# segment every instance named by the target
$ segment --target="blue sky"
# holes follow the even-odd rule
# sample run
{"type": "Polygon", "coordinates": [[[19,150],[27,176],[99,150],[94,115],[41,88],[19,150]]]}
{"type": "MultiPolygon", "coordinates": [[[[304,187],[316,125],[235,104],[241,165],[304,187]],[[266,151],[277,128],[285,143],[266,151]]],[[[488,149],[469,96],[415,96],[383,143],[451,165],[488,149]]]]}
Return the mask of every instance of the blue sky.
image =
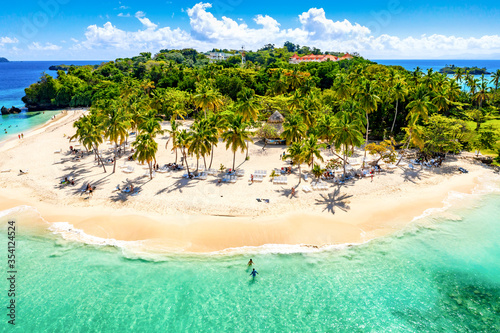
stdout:
{"type": "Polygon", "coordinates": [[[270,1],[222,0],[202,2],[190,1],[114,1],[39,0],[3,3],[0,15],[0,55],[13,60],[102,60],[135,55],[143,51],[156,52],[163,48],[194,47],[203,52],[213,48],[239,48],[243,45],[248,49],[256,49],[267,43],[281,45],[287,40],[303,45],[316,46],[323,50],[356,52],[371,59],[479,58],[486,59],[500,59],[500,4],[496,1],[434,1],[430,2],[389,0],[385,1],[270,1]]]}

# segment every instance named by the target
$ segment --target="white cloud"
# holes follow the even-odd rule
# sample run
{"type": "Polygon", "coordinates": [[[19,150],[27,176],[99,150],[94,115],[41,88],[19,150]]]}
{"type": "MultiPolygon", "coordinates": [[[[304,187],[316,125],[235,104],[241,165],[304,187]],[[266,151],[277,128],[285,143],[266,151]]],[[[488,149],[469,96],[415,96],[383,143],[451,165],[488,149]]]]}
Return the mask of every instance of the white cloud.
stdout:
{"type": "Polygon", "coordinates": [[[122,6],[119,7],[119,9],[125,10],[130,8],[130,7],[122,5],[122,6]]]}
{"type": "Polygon", "coordinates": [[[120,13],[116,16],[121,17],[131,17],[130,13],[125,13],[127,14],[121,13],[120,13]]]}
{"type": "Polygon", "coordinates": [[[32,44],[28,45],[28,49],[34,51],[57,51],[61,49],[62,49],[62,47],[48,42],[43,45],[38,42],[33,42],[32,44]]]}
{"type": "Polygon", "coordinates": [[[137,11],[139,12],[136,12],[135,17],[149,30],[153,30],[157,28],[158,26],[150,21],[149,19],[145,17],[145,13],[141,11],[137,11]]]}
{"type": "Polygon", "coordinates": [[[71,41],[75,43],[78,43],[80,41],[74,38],[70,38],[71,41]]]}
{"type": "Polygon", "coordinates": [[[315,46],[323,50],[358,52],[367,58],[431,58],[464,54],[475,54],[483,56],[490,54],[500,53],[500,38],[497,34],[476,38],[466,38],[454,36],[435,35],[403,38],[387,35],[373,36],[369,28],[346,20],[338,21],[328,18],[323,8],[312,8],[298,16],[298,26],[291,28],[283,28],[277,20],[267,15],[258,15],[253,19],[255,27],[250,27],[238,18],[233,19],[225,16],[217,18],[209,11],[212,5],[208,3],[198,3],[185,11],[190,19],[190,31],[168,27],[160,27],[149,20],[144,12],[138,11],[134,16],[143,24],[143,30],[129,31],[119,29],[109,21],[102,26],[90,25],[85,32],[85,40],[75,45],[74,49],[116,49],[116,56],[120,56],[120,50],[158,50],[162,48],[175,48],[192,47],[204,51],[216,47],[239,49],[243,45],[248,49],[256,50],[266,44],[271,43],[281,46],[286,40],[301,45],[315,46]]]}
{"type": "Polygon", "coordinates": [[[370,31],[367,27],[362,26],[357,23],[353,25],[347,20],[341,21],[334,21],[326,18],[325,12],[323,8],[312,8],[300,15],[299,16],[299,20],[302,25],[302,29],[307,32],[309,37],[313,40],[348,40],[346,39],[361,37],[369,35],[370,31]]]}
{"type": "Polygon", "coordinates": [[[2,46],[6,44],[17,44],[19,42],[17,38],[5,37],[0,37],[0,46],[2,46]]]}

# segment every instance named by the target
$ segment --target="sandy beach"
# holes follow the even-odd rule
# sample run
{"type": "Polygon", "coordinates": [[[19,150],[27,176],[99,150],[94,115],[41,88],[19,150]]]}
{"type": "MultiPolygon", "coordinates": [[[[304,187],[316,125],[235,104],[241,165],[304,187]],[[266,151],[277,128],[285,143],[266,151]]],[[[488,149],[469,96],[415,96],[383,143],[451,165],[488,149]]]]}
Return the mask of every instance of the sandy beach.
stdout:
{"type": "MultiPolygon", "coordinates": [[[[273,169],[289,166],[279,158],[286,146],[267,146],[264,151],[260,143],[250,144],[249,151],[250,159],[245,162],[245,153],[236,153],[236,165],[246,173],[235,183],[218,183],[219,176],[208,176],[208,180],[189,180],[182,177],[185,171],[172,172],[169,176],[159,173],[151,180],[143,175],[147,170],[135,162],[125,162],[130,152],[117,161],[116,173],[112,173],[113,164],[106,165],[106,174],[91,154],[79,161],[73,159],[68,147],[77,144],[67,138],[75,133],[72,123],[86,110],[70,110],[38,129],[26,134],[23,140],[12,140],[0,146],[0,170],[11,170],[0,174],[0,211],[20,205],[34,206],[48,223],[66,222],[88,235],[122,241],[146,241],[165,249],[189,252],[212,252],[236,247],[278,244],[317,246],[350,243],[360,243],[402,229],[414,218],[430,208],[440,208],[451,191],[470,193],[479,184],[480,178],[498,177],[491,169],[470,160],[449,156],[441,168],[422,168],[418,166],[413,170],[403,166],[376,174],[373,180],[368,177],[338,185],[328,181],[328,190],[305,193],[301,186],[310,186],[313,179],[309,166],[302,165],[303,173],[308,174],[308,180],[303,179],[295,197],[291,198],[291,188],[299,183],[298,170],[294,167],[286,185],[274,185],[268,176],[273,169]],[[122,188],[131,184],[142,190],[135,197],[115,190],[118,184],[122,188]],[[266,170],[268,175],[263,182],[249,182],[250,175],[256,170],[266,170]],[[89,182],[97,187],[93,196],[89,197],[81,192],[89,182]],[[63,177],[75,178],[76,185],[60,186],[63,177]],[[134,166],[134,172],[130,174],[122,173],[122,165],[134,166]],[[459,165],[470,171],[467,175],[457,171],[459,165]],[[20,174],[19,169],[29,169],[28,174],[20,174]],[[269,199],[269,203],[256,201],[257,198],[269,199]]],[[[232,164],[232,154],[221,141],[215,151],[212,168],[218,169],[222,163],[228,169],[232,164]]],[[[161,165],[175,161],[175,153],[165,147],[168,136],[157,138],[159,149],[156,160],[161,165]]],[[[113,156],[111,147],[103,144],[100,148],[105,158],[113,156]]],[[[325,160],[332,158],[330,151],[323,151],[325,160]]],[[[189,164],[196,164],[195,158],[189,158],[189,164]]],[[[183,126],[187,128],[191,122],[185,121],[183,126]]],[[[203,169],[203,159],[198,163],[203,169]]]]}

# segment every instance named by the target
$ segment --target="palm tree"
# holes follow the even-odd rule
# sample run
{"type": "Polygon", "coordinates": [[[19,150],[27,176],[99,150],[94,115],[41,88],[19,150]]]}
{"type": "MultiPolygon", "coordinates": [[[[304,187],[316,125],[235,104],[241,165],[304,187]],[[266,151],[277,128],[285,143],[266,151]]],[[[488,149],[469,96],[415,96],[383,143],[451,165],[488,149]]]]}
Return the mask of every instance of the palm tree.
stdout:
{"type": "Polygon", "coordinates": [[[125,141],[128,135],[128,130],[130,127],[130,122],[128,117],[122,109],[118,108],[116,103],[113,103],[110,109],[104,111],[105,121],[104,126],[106,129],[105,135],[107,139],[114,143],[114,158],[113,173],[115,173],[117,160],[117,147],[122,145],[125,141]]]}
{"type": "Polygon", "coordinates": [[[439,89],[436,94],[436,95],[437,96],[432,99],[432,104],[434,104],[438,111],[438,112],[445,111],[449,110],[449,106],[453,104],[448,98],[449,94],[445,89],[439,89]]]}
{"type": "Polygon", "coordinates": [[[500,69],[496,69],[498,70],[491,75],[491,80],[490,82],[495,85],[495,91],[497,91],[500,83],[500,69]]]}
{"type": "MultiPolygon", "coordinates": [[[[357,96],[361,108],[365,111],[366,121],[366,135],[365,142],[368,143],[369,125],[369,119],[368,115],[372,112],[377,110],[378,102],[382,100],[376,95],[372,86],[368,80],[362,88],[358,91],[357,96]]],[[[363,161],[363,165],[366,158],[366,150],[363,161]]]]}
{"type": "Polygon", "coordinates": [[[227,127],[227,117],[222,117],[213,113],[209,115],[208,121],[208,125],[210,128],[211,138],[210,136],[211,146],[210,161],[209,168],[211,168],[213,160],[214,152],[214,148],[219,141],[220,136],[227,127]]]}
{"type": "Polygon", "coordinates": [[[291,142],[295,142],[299,141],[304,137],[307,130],[307,127],[302,118],[299,114],[293,113],[286,117],[283,126],[284,130],[282,136],[286,141],[289,145],[291,142]]]}
{"type": "Polygon", "coordinates": [[[210,153],[213,135],[213,134],[209,132],[214,130],[209,126],[208,121],[203,119],[192,124],[190,135],[188,153],[193,154],[197,157],[197,164],[196,171],[198,171],[198,166],[199,158],[203,156],[204,164],[205,169],[206,167],[205,155],[211,154],[210,153]]]}
{"type": "Polygon", "coordinates": [[[487,82],[484,79],[484,74],[480,83],[479,82],[478,91],[473,96],[473,100],[477,102],[479,109],[481,109],[484,101],[488,100],[489,96],[489,89],[491,89],[487,86],[487,82]]]}
{"type": "Polygon", "coordinates": [[[394,131],[394,128],[397,117],[398,111],[398,104],[400,100],[405,102],[405,96],[407,95],[408,91],[408,90],[405,86],[405,85],[402,81],[398,81],[392,88],[393,89],[390,88],[391,91],[393,96],[396,100],[395,114],[393,122],[391,128],[391,133],[395,132],[394,131]]]}
{"type": "Polygon", "coordinates": [[[429,99],[429,96],[421,86],[415,93],[413,97],[413,101],[408,104],[407,109],[411,110],[407,117],[407,119],[411,117],[411,114],[417,114],[425,120],[428,118],[429,111],[434,109],[435,107],[429,99]]]}
{"type": "MultiPolygon", "coordinates": [[[[404,129],[408,136],[404,150],[408,149],[410,142],[419,147],[423,148],[424,141],[423,140],[423,131],[421,126],[417,125],[417,123],[420,117],[420,113],[410,113],[407,127],[404,129]]],[[[396,165],[399,165],[403,157],[402,153],[396,165]]]]}
{"type": "Polygon", "coordinates": [[[344,111],[342,111],[336,114],[337,120],[333,129],[334,141],[336,149],[343,148],[343,164],[344,174],[346,173],[347,153],[349,147],[360,146],[363,144],[363,134],[360,129],[361,121],[353,117],[352,118],[352,114],[344,111]]]}
{"type": "Polygon", "coordinates": [[[146,162],[148,163],[150,174],[150,179],[152,179],[153,165],[152,167],[153,161],[156,161],[155,156],[158,149],[158,145],[151,133],[145,132],[138,135],[136,140],[133,144],[136,150],[133,156],[141,163],[146,162]]]}
{"type": "Polygon", "coordinates": [[[325,171],[325,169],[321,168],[321,166],[317,164],[314,164],[313,169],[312,167],[312,172],[316,179],[318,180],[325,171]]]}
{"type": "Polygon", "coordinates": [[[286,159],[290,158],[292,160],[293,164],[297,164],[299,171],[299,185],[301,182],[301,164],[305,162],[304,146],[299,142],[293,142],[287,149],[287,154],[286,152],[283,158],[286,159]]]}
{"type": "Polygon", "coordinates": [[[228,125],[228,129],[222,134],[222,138],[225,143],[226,141],[226,148],[227,150],[230,146],[233,153],[233,165],[232,169],[235,170],[235,156],[239,148],[244,153],[246,146],[244,141],[252,141],[251,136],[251,132],[247,130],[247,124],[244,122],[242,117],[238,115],[232,115],[229,120],[228,125]]]}
{"type": "Polygon", "coordinates": [[[462,78],[464,74],[464,70],[462,68],[458,67],[457,69],[456,67],[454,78],[456,81],[461,82],[462,78]]]}
{"type": "Polygon", "coordinates": [[[326,144],[318,144],[318,137],[312,134],[310,134],[308,138],[305,140],[303,150],[304,148],[304,157],[305,161],[309,166],[313,166],[314,164],[314,158],[316,157],[318,160],[323,161],[323,156],[322,158],[320,149],[325,148],[326,144]]]}
{"type": "Polygon", "coordinates": [[[257,120],[258,116],[258,112],[260,104],[258,100],[255,97],[255,93],[253,89],[243,88],[237,95],[238,101],[235,106],[236,110],[235,113],[241,115],[243,119],[243,121],[247,122],[252,120],[253,121],[257,120]]]}
{"type": "Polygon", "coordinates": [[[186,129],[182,129],[177,135],[176,140],[178,146],[181,150],[188,174],[188,177],[190,174],[189,167],[188,165],[186,149],[189,149],[190,137],[190,136],[186,129]]]}
{"type": "Polygon", "coordinates": [[[211,88],[206,84],[199,84],[196,89],[196,93],[193,97],[193,101],[196,106],[204,110],[205,118],[207,120],[207,110],[211,108],[214,112],[215,110],[222,105],[222,98],[219,92],[211,88]]]}
{"type": "Polygon", "coordinates": [[[176,139],[177,135],[179,132],[179,124],[174,120],[172,120],[170,125],[171,129],[170,130],[166,130],[170,135],[170,136],[166,143],[165,148],[166,150],[169,142],[172,141],[172,146],[173,144],[172,150],[175,150],[175,164],[177,163],[178,155],[178,153],[177,148],[178,148],[176,139]]]}
{"type": "Polygon", "coordinates": [[[101,164],[105,173],[106,173],[106,169],[99,152],[99,145],[103,143],[104,130],[103,123],[103,116],[95,112],[91,111],[89,114],[84,116],[74,123],[73,126],[77,128],[76,134],[71,138],[77,138],[84,146],[88,150],[93,149],[96,157],[98,161],[98,165],[101,164]]]}

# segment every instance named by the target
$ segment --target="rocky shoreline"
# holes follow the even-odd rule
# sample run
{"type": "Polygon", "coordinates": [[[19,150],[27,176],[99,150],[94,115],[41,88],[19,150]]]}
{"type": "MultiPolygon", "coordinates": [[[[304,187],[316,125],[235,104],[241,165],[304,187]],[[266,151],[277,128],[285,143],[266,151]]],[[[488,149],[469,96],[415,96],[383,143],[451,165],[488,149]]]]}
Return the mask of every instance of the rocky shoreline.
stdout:
{"type": "Polygon", "coordinates": [[[15,114],[20,113],[22,110],[14,106],[10,107],[12,108],[6,108],[5,106],[1,106],[3,107],[0,110],[2,115],[15,114]]]}

